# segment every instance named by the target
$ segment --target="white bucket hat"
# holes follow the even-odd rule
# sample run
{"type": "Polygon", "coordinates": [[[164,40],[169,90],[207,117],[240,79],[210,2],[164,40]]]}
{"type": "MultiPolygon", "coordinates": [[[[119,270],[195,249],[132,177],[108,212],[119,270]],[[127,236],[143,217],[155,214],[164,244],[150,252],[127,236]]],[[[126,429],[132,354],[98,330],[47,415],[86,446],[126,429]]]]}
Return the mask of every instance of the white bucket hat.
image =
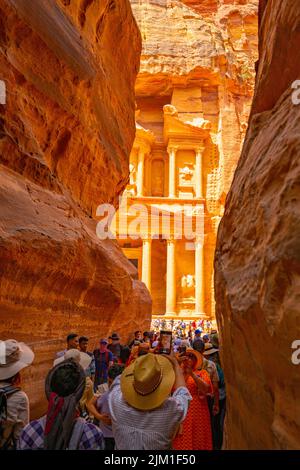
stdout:
{"type": "Polygon", "coordinates": [[[22,342],[18,342],[12,339],[0,342],[0,380],[5,380],[11,378],[19,372],[24,368],[28,366],[33,362],[34,358],[34,353],[26,344],[22,342]]]}
{"type": "Polygon", "coordinates": [[[57,358],[54,362],[53,366],[55,366],[60,363],[66,360],[71,359],[80,364],[83,369],[86,370],[89,366],[92,360],[92,357],[87,354],[76,349],[71,349],[67,351],[66,351],[63,357],[57,358]]]}

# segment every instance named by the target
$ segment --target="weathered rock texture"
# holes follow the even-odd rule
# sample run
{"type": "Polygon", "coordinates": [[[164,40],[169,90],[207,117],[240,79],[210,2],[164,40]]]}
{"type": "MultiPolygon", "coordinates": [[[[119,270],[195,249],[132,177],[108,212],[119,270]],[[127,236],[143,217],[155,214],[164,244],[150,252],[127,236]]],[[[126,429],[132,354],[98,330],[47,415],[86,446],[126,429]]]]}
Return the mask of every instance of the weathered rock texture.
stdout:
{"type": "Polygon", "coordinates": [[[215,283],[217,306],[217,316],[221,333],[228,399],[227,424],[227,447],[243,449],[300,449],[300,366],[292,363],[292,342],[300,339],[300,242],[299,238],[300,228],[300,135],[299,130],[300,108],[292,103],[292,82],[300,78],[299,48],[300,44],[300,4],[292,0],[268,0],[260,3],[260,56],[253,107],[245,143],[231,189],[226,201],[225,213],[220,225],[215,261],[215,283]]]}
{"type": "Polygon", "coordinates": [[[179,0],[131,0],[133,11],[141,31],[143,42],[141,65],[136,84],[137,105],[139,110],[138,123],[155,134],[156,142],[154,150],[155,158],[162,158],[166,163],[165,175],[167,174],[168,158],[163,137],[163,106],[170,103],[178,109],[179,117],[193,119],[203,118],[211,123],[211,143],[207,145],[203,158],[203,196],[205,200],[205,249],[204,262],[205,284],[205,313],[209,316],[214,316],[213,264],[217,227],[223,211],[225,197],[230,187],[245,135],[253,95],[255,71],[255,63],[257,59],[257,30],[258,0],[211,0],[207,1],[179,0]]]}
{"type": "Polygon", "coordinates": [[[128,334],[137,327],[146,328],[150,322],[151,302],[145,286],[136,280],[138,274],[113,240],[101,241],[96,237],[96,207],[103,202],[117,203],[117,196],[123,190],[128,179],[128,160],[135,133],[134,107],[134,84],[139,65],[140,35],[127,0],[49,1],[2,0],[0,7],[0,70],[7,89],[7,104],[0,107],[0,211],[0,332],[1,338],[15,337],[31,343],[36,353],[36,367],[28,371],[35,385],[27,384],[34,413],[40,413],[44,377],[53,359],[54,351],[64,346],[62,340],[70,330],[96,338],[117,330],[126,341],[128,334]]]}

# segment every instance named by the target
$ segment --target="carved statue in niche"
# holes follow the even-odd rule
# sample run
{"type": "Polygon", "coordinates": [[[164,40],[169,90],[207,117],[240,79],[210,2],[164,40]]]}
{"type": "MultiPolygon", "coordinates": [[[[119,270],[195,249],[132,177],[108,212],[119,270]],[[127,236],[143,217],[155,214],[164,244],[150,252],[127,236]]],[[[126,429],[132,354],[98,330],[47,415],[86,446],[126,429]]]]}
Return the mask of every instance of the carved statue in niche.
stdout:
{"type": "Polygon", "coordinates": [[[126,188],[126,192],[128,195],[135,196],[136,194],[136,169],[134,164],[130,162],[129,167],[129,173],[130,171],[129,179],[129,183],[126,188]]]}
{"type": "Polygon", "coordinates": [[[181,286],[183,289],[190,288],[194,288],[195,286],[195,276],[191,275],[192,274],[188,274],[183,276],[182,275],[181,282],[181,286]]]}
{"type": "Polygon", "coordinates": [[[184,302],[192,302],[195,298],[195,276],[190,274],[186,274],[181,277],[181,300],[184,302]]]}
{"type": "Polygon", "coordinates": [[[191,186],[194,173],[194,169],[193,165],[189,163],[185,163],[183,169],[182,167],[179,171],[179,185],[182,186],[191,186]]]}

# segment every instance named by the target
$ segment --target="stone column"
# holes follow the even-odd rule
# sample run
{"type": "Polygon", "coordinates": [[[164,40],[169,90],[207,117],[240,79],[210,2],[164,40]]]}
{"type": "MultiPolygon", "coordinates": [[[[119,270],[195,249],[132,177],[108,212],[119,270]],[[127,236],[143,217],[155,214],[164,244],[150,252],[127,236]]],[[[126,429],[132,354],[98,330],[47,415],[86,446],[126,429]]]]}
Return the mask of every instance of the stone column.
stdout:
{"type": "Polygon", "coordinates": [[[176,280],[175,257],[175,242],[174,238],[167,240],[167,262],[166,297],[166,314],[170,314],[174,315],[176,311],[176,280]]]}
{"type": "Polygon", "coordinates": [[[195,314],[199,315],[204,313],[204,252],[203,241],[196,240],[195,243],[195,314]]]}
{"type": "Polygon", "coordinates": [[[150,292],[151,292],[151,246],[152,242],[151,238],[144,238],[143,240],[142,261],[142,280],[145,284],[150,292]]]}
{"type": "Polygon", "coordinates": [[[175,188],[176,168],[176,148],[170,147],[169,149],[168,147],[169,161],[169,197],[175,197],[175,188]]]}
{"type": "Polygon", "coordinates": [[[139,149],[138,158],[137,178],[137,196],[143,196],[143,191],[144,173],[144,157],[145,159],[144,151],[141,149],[139,149]]]}
{"type": "Polygon", "coordinates": [[[196,198],[203,198],[202,177],[202,157],[204,149],[202,148],[197,148],[195,152],[196,152],[196,156],[195,175],[195,188],[196,198]]]}

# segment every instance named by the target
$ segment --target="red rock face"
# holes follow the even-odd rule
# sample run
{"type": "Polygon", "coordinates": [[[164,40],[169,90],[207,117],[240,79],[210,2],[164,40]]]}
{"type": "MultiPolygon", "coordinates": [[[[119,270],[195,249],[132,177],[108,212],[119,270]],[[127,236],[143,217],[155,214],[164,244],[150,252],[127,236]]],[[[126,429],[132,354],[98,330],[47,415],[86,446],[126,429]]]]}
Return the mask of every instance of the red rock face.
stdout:
{"type": "Polygon", "coordinates": [[[291,83],[300,78],[299,52],[300,38],[300,7],[299,2],[274,0],[260,3],[260,56],[252,114],[243,150],[226,204],[225,213],[220,225],[215,261],[215,283],[218,322],[221,331],[228,400],[227,427],[227,447],[233,449],[300,449],[300,407],[298,398],[300,386],[300,366],[292,361],[292,343],[300,338],[299,290],[300,284],[300,214],[299,210],[300,188],[300,149],[299,128],[300,106],[293,104],[291,83]]]}
{"type": "Polygon", "coordinates": [[[150,296],[144,285],[136,280],[138,274],[113,240],[101,241],[96,237],[96,207],[103,202],[112,202],[116,207],[118,194],[122,192],[128,179],[128,160],[135,132],[134,105],[134,85],[139,63],[141,44],[140,35],[127,0],[77,2],[73,1],[58,1],[29,2],[21,0],[4,0],[0,6],[1,78],[6,83],[7,103],[0,107],[0,262],[0,338],[12,337],[30,342],[36,353],[36,367],[28,370],[25,385],[29,392],[34,416],[43,411],[43,382],[56,350],[63,348],[65,335],[71,331],[90,336],[93,348],[95,340],[117,330],[126,342],[131,331],[149,327],[151,308],[150,296]]]}

